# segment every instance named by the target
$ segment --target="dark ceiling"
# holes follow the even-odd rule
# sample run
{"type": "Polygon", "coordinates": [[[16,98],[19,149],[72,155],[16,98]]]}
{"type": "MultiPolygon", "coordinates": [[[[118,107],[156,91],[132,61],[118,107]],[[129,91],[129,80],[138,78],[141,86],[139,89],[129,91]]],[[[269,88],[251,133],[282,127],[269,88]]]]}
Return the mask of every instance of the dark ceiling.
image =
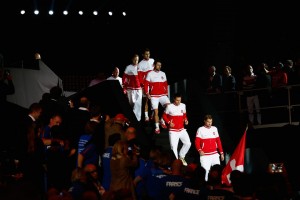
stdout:
{"type": "Polygon", "coordinates": [[[234,65],[240,57],[246,58],[251,62],[256,62],[265,59],[271,60],[275,57],[279,59],[290,56],[294,56],[298,51],[299,43],[295,7],[290,3],[272,4],[262,1],[255,3],[251,1],[236,2],[232,0],[216,0],[207,2],[185,1],[163,1],[155,0],[151,1],[137,0],[79,0],[58,0],[54,2],[54,11],[61,13],[68,5],[72,14],[80,8],[87,11],[95,8],[100,10],[100,15],[96,17],[90,15],[80,16],[73,14],[67,17],[57,13],[53,16],[48,16],[45,11],[50,7],[52,1],[46,0],[6,0],[0,2],[0,7],[2,26],[0,54],[1,52],[7,66],[19,61],[33,59],[34,52],[40,52],[43,60],[48,66],[58,73],[94,73],[98,71],[108,72],[117,64],[122,70],[128,64],[133,53],[141,53],[143,48],[150,47],[153,58],[160,58],[163,62],[163,70],[171,73],[178,74],[174,70],[185,68],[184,73],[179,73],[180,77],[186,74],[193,73],[195,67],[202,69],[213,63],[218,65],[230,64],[234,65]],[[35,3],[42,10],[39,16],[28,15],[24,17],[18,14],[19,9],[23,7],[32,11],[35,3]],[[112,8],[117,14],[111,17],[103,13],[112,8]],[[120,14],[124,9],[129,14],[124,18],[120,14]]]}

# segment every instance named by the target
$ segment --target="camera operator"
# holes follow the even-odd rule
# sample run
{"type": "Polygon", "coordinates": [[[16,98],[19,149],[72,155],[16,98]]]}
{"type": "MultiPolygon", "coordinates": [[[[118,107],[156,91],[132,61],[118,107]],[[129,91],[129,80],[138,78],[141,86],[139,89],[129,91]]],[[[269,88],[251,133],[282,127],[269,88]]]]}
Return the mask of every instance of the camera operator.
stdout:
{"type": "Polygon", "coordinates": [[[10,95],[15,93],[15,88],[12,80],[12,76],[10,74],[8,70],[4,70],[3,68],[0,68],[0,105],[4,106],[3,105],[3,103],[5,103],[7,101],[6,98],[7,95],[10,95]]]}

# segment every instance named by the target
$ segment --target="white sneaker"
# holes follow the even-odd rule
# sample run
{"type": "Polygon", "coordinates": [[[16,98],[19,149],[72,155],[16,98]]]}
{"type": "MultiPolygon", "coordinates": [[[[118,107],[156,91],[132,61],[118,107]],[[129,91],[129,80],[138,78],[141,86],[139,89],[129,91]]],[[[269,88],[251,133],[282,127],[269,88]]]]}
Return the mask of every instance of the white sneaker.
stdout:
{"type": "Polygon", "coordinates": [[[154,134],[160,134],[160,129],[158,128],[156,128],[154,132],[156,133],[154,134]]]}
{"type": "Polygon", "coordinates": [[[186,166],[188,165],[184,158],[180,158],[180,159],[185,167],[186,166]]]}

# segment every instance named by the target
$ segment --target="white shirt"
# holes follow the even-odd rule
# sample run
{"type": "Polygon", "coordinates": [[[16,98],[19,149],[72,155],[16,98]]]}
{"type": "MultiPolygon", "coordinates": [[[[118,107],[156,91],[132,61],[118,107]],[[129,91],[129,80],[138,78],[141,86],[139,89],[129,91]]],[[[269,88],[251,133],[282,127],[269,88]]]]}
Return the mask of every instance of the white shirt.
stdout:
{"type": "Polygon", "coordinates": [[[122,78],[118,76],[119,77],[115,77],[111,76],[106,79],[108,80],[118,80],[122,88],[122,78]]]}

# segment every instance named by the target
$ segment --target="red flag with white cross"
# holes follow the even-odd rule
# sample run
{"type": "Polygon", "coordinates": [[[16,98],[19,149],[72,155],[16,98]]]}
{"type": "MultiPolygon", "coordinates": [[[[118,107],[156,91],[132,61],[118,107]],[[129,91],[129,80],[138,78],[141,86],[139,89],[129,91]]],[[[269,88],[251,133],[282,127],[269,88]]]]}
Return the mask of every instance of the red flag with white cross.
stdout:
{"type": "Polygon", "coordinates": [[[245,155],[246,139],[246,135],[247,129],[246,129],[238,145],[234,151],[230,159],[224,168],[222,172],[222,183],[227,185],[230,186],[231,184],[230,177],[230,173],[234,170],[238,170],[242,172],[244,171],[244,159],[245,155]]]}

